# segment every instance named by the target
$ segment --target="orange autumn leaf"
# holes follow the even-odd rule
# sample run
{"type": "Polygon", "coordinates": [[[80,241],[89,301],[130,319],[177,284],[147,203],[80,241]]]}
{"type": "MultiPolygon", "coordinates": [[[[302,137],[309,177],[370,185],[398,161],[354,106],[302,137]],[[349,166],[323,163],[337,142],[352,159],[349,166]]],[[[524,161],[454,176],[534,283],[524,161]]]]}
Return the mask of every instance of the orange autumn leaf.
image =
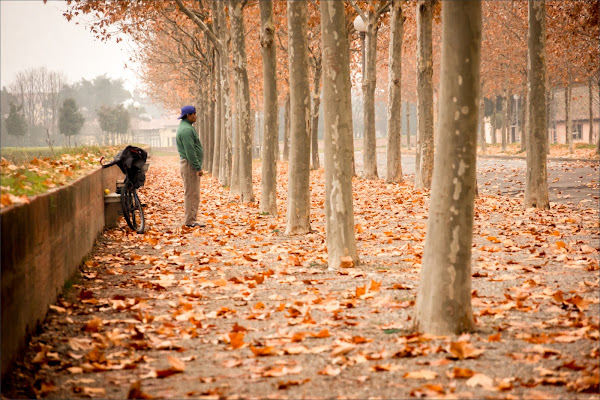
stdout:
{"type": "Polygon", "coordinates": [[[488,338],[488,342],[500,342],[501,340],[501,333],[499,332],[493,335],[489,335],[488,338]]]}
{"type": "Polygon", "coordinates": [[[353,343],[358,344],[366,343],[374,341],[372,340],[374,339],[365,338],[361,336],[353,336],[351,340],[353,343]]]}
{"type": "Polygon", "coordinates": [[[306,332],[298,332],[294,334],[291,339],[292,342],[299,342],[303,341],[307,334],[306,332]]]}
{"type": "Polygon", "coordinates": [[[127,399],[153,399],[156,398],[142,391],[141,386],[141,381],[137,380],[130,388],[128,394],[127,399]]]}
{"type": "Polygon", "coordinates": [[[269,346],[263,347],[255,347],[251,345],[250,344],[250,348],[252,352],[253,352],[255,356],[263,356],[276,355],[277,353],[274,347],[269,346]]]}
{"type": "Polygon", "coordinates": [[[229,332],[228,335],[230,340],[230,344],[233,349],[237,349],[241,348],[244,344],[243,338],[244,340],[245,333],[241,332],[229,332]]]}
{"type": "Polygon", "coordinates": [[[316,324],[316,322],[311,316],[309,311],[307,311],[302,321],[303,324],[316,324]]]}
{"type": "Polygon", "coordinates": [[[248,329],[236,323],[234,323],[234,326],[232,328],[232,332],[248,332],[248,329]]]}
{"type": "Polygon", "coordinates": [[[335,376],[339,375],[341,373],[341,369],[340,368],[336,368],[328,364],[324,368],[317,372],[321,375],[335,376]]]}
{"type": "Polygon", "coordinates": [[[372,292],[380,290],[381,282],[377,282],[373,280],[372,279],[371,284],[369,290],[372,292]]]}
{"type": "Polygon", "coordinates": [[[463,341],[457,342],[451,342],[449,347],[449,351],[454,358],[461,359],[476,358],[480,356],[484,351],[479,349],[474,348],[469,342],[463,341]]]}
{"type": "Polygon", "coordinates": [[[357,287],[356,290],[355,296],[358,297],[362,296],[362,295],[366,294],[366,284],[365,286],[357,287]]]}
{"type": "Polygon", "coordinates": [[[581,297],[577,295],[575,295],[570,299],[566,301],[576,306],[580,312],[582,312],[586,310],[591,302],[588,300],[586,300],[581,297]]]}
{"type": "Polygon", "coordinates": [[[434,379],[438,376],[437,372],[429,370],[419,370],[417,371],[413,371],[405,373],[403,376],[406,379],[419,379],[430,380],[434,379]]]}
{"type": "Polygon", "coordinates": [[[320,338],[325,338],[330,337],[330,334],[327,328],[325,328],[320,331],[321,332],[315,333],[311,333],[310,335],[311,337],[320,338]]]}
{"type": "Polygon", "coordinates": [[[451,372],[447,372],[447,376],[451,379],[467,379],[472,377],[475,373],[473,370],[466,368],[454,367],[452,371],[451,372]]]}
{"type": "Polygon", "coordinates": [[[103,323],[102,319],[99,318],[95,316],[93,318],[86,322],[84,329],[84,331],[89,332],[98,332],[103,323]]]}
{"type": "Polygon", "coordinates": [[[166,357],[171,368],[172,369],[178,372],[184,372],[185,370],[185,366],[184,362],[177,358],[169,355],[166,357]]]}
{"type": "Polygon", "coordinates": [[[354,262],[351,256],[345,256],[340,258],[340,268],[350,268],[354,266],[354,262]]]}

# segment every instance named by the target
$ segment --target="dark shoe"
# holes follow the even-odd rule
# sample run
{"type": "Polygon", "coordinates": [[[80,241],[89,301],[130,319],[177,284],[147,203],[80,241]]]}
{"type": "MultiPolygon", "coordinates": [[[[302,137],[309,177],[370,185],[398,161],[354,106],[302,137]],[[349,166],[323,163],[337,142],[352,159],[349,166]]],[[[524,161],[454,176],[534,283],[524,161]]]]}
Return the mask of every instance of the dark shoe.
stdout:
{"type": "Polygon", "coordinates": [[[195,227],[204,227],[207,225],[198,223],[195,223],[191,224],[187,224],[184,226],[192,228],[195,227]]]}

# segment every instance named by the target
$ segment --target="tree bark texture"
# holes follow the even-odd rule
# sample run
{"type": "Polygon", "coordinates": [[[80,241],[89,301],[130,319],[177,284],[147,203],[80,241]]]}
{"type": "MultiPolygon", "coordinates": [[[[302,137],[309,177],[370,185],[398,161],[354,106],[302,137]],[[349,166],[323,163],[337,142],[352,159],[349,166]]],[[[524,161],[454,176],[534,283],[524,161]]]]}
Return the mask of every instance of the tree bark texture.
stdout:
{"type": "Polygon", "coordinates": [[[491,118],[491,127],[492,133],[491,137],[492,141],[492,144],[497,144],[497,139],[496,135],[497,127],[497,120],[496,116],[497,110],[497,97],[495,94],[493,97],[492,113],[491,118]]]}
{"type": "Polygon", "coordinates": [[[591,77],[591,75],[589,79],[588,90],[589,96],[588,100],[589,110],[589,121],[588,142],[589,144],[593,144],[593,82],[591,77]]]}
{"type": "Polygon", "coordinates": [[[377,48],[378,26],[378,18],[369,14],[366,22],[367,28],[365,46],[365,67],[363,83],[363,96],[364,100],[363,104],[364,120],[363,154],[363,176],[367,179],[377,179],[378,175],[377,170],[376,139],[375,114],[375,98],[376,80],[377,48]]]}
{"type": "Polygon", "coordinates": [[[502,152],[506,152],[507,148],[507,134],[509,122],[508,120],[509,116],[508,109],[508,89],[504,89],[504,94],[502,98],[502,108],[503,114],[501,132],[501,146],[502,152]]]}
{"type": "Polygon", "coordinates": [[[211,9],[215,18],[215,26],[217,33],[218,39],[221,44],[219,55],[220,75],[222,102],[221,128],[222,130],[219,161],[219,181],[222,186],[227,187],[231,186],[232,150],[232,131],[233,127],[232,114],[231,84],[228,46],[229,40],[229,32],[227,26],[225,15],[225,2],[211,2],[211,9]]]}
{"type": "Polygon", "coordinates": [[[322,65],[321,55],[314,58],[314,69],[312,93],[311,98],[312,98],[311,107],[311,169],[319,169],[320,167],[318,140],[319,109],[321,100],[321,87],[322,65]]]}
{"type": "Polygon", "coordinates": [[[290,134],[290,93],[288,92],[285,103],[284,114],[284,124],[283,147],[283,151],[282,156],[284,161],[289,161],[289,156],[290,134]]]}
{"type": "Polygon", "coordinates": [[[276,50],[274,39],[273,5],[272,0],[259,2],[261,21],[261,46],[263,65],[263,98],[264,120],[262,155],[261,186],[261,193],[260,212],[273,215],[277,215],[276,192],[277,163],[276,156],[276,147],[278,143],[278,107],[277,100],[278,96],[276,76],[276,50]]]}
{"type": "Polygon", "coordinates": [[[417,7],[417,100],[417,151],[419,155],[419,163],[415,173],[415,189],[430,189],[434,165],[433,101],[433,83],[432,32],[433,10],[435,1],[425,0],[419,0],[417,7]]]}
{"type": "MultiPolygon", "coordinates": [[[[519,110],[521,114],[518,117],[520,121],[520,132],[521,150],[526,151],[527,134],[525,128],[526,130],[526,124],[527,112],[528,108],[527,105],[529,100],[527,90],[525,90],[526,94],[525,93],[525,98],[519,97],[524,101],[521,101],[519,110]]],[[[547,124],[548,127],[548,121],[547,124]]],[[[549,146],[546,147],[549,148],[549,146]]]]}
{"type": "Polygon", "coordinates": [[[530,61],[528,68],[529,112],[530,121],[527,144],[527,161],[524,206],[545,209],[549,208],[547,175],[546,132],[546,66],[545,47],[546,25],[545,2],[541,0],[530,0],[528,4],[528,57],[530,61]]]}
{"type": "Polygon", "coordinates": [[[571,81],[570,77],[568,83],[565,89],[565,132],[566,144],[568,144],[569,150],[569,154],[573,154],[573,138],[572,131],[573,133],[572,125],[571,104],[572,90],[571,81]]]}
{"type": "Polygon", "coordinates": [[[326,238],[329,269],[336,269],[340,266],[343,257],[350,257],[356,266],[359,262],[354,231],[352,187],[353,132],[352,121],[351,89],[348,51],[349,47],[347,35],[345,35],[346,23],[343,3],[334,1],[320,1],[323,62],[323,88],[325,156],[325,196],[326,238]]]}
{"type": "Polygon", "coordinates": [[[310,231],[310,187],[309,183],[310,161],[310,99],[307,33],[307,3],[303,1],[291,1],[287,3],[288,19],[288,54],[290,77],[290,155],[288,181],[287,216],[286,234],[302,234],[310,231]]]}
{"type": "Polygon", "coordinates": [[[483,153],[486,151],[486,146],[485,123],[485,104],[484,97],[480,96],[479,122],[479,137],[480,147],[483,153]]]}
{"type": "Polygon", "coordinates": [[[208,111],[208,118],[207,122],[208,130],[208,139],[205,147],[209,155],[208,159],[206,163],[207,169],[212,175],[212,170],[214,155],[214,145],[216,132],[215,127],[216,102],[216,98],[214,90],[215,88],[215,73],[214,68],[211,68],[211,77],[209,89],[209,97],[210,107],[208,111]]]}
{"type": "Polygon", "coordinates": [[[410,108],[410,104],[407,100],[406,103],[406,108],[405,112],[406,118],[406,127],[407,147],[409,149],[411,149],[411,138],[410,132],[411,134],[410,127],[410,115],[411,117],[410,108]]]}
{"type": "MultiPolygon", "coordinates": [[[[217,74],[215,82],[215,102],[216,100],[215,109],[216,109],[214,122],[215,134],[213,156],[212,175],[218,179],[220,175],[221,144],[223,132],[222,128],[223,110],[223,99],[221,81],[220,77],[217,74]]],[[[220,58],[217,53],[215,60],[215,73],[220,75],[220,58]]]]}
{"type": "Polygon", "coordinates": [[[237,78],[237,74],[234,73],[234,85],[236,94],[233,99],[235,102],[235,108],[232,114],[233,124],[234,127],[233,132],[232,163],[230,192],[233,194],[240,194],[240,181],[239,177],[240,165],[240,125],[241,121],[240,118],[241,114],[239,111],[240,107],[239,90],[239,83],[237,78]]]}
{"type": "Polygon", "coordinates": [[[387,118],[387,174],[386,178],[387,182],[402,182],[401,150],[402,142],[402,107],[401,90],[402,68],[402,53],[403,31],[404,18],[402,11],[401,2],[392,2],[391,15],[388,77],[389,87],[387,118]]]}
{"type": "Polygon", "coordinates": [[[471,303],[471,254],[473,230],[474,200],[476,184],[476,155],[480,81],[481,11],[481,1],[464,1],[448,1],[442,3],[442,54],[440,82],[440,117],[438,127],[438,142],[435,163],[442,168],[435,168],[434,173],[425,246],[416,305],[415,328],[420,332],[444,335],[466,332],[475,328],[471,303]]]}
{"type": "Polygon", "coordinates": [[[236,92],[239,106],[238,110],[240,121],[240,128],[237,133],[239,136],[239,178],[240,200],[243,202],[253,202],[254,200],[252,177],[252,144],[253,140],[252,123],[252,116],[250,100],[250,93],[248,77],[246,51],[243,8],[245,2],[238,0],[230,0],[230,19],[232,35],[232,50],[234,71],[237,76],[238,84],[236,92]]]}

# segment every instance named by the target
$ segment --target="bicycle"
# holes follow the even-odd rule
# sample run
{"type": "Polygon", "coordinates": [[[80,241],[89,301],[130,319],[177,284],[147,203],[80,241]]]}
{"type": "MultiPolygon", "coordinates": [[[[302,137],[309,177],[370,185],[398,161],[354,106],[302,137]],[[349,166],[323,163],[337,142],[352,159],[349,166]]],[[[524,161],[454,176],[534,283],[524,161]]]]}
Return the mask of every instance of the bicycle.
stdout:
{"type": "Polygon", "coordinates": [[[116,193],[120,195],[120,199],[122,211],[127,224],[130,228],[138,233],[143,233],[145,229],[145,218],[142,204],[137,193],[137,189],[143,186],[145,181],[145,173],[148,168],[148,164],[146,164],[147,152],[139,147],[132,146],[128,146],[123,150],[118,152],[113,161],[107,164],[102,164],[102,158],[100,162],[103,168],[117,164],[125,176],[124,182],[117,182],[117,188],[116,193]]]}

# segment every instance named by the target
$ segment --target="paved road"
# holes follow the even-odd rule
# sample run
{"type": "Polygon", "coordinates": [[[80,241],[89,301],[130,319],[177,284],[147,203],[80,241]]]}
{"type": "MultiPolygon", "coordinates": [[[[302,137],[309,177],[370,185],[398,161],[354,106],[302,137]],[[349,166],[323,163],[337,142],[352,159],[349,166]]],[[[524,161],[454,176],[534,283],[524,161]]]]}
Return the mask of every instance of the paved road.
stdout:
{"type": "MultiPolygon", "coordinates": [[[[550,201],[558,203],[589,201],[598,203],[600,196],[600,163],[596,161],[557,161],[553,159],[548,161],[548,169],[549,177],[548,181],[550,201]]],[[[477,174],[479,188],[482,194],[499,194],[520,197],[524,196],[526,163],[525,159],[515,158],[500,159],[483,157],[478,157],[477,174]]],[[[414,179],[415,165],[415,155],[403,154],[402,159],[403,174],[410,180],[414,179]]],[[[386,177],[386,153],[378,153],[378,172],[380,177],[386,177]]],[[[355,152],[355,159],[359,177],[362,170],[362,152],[355,152]]]]}

